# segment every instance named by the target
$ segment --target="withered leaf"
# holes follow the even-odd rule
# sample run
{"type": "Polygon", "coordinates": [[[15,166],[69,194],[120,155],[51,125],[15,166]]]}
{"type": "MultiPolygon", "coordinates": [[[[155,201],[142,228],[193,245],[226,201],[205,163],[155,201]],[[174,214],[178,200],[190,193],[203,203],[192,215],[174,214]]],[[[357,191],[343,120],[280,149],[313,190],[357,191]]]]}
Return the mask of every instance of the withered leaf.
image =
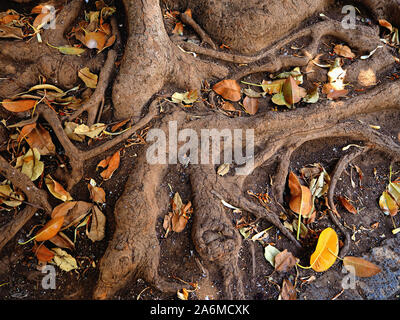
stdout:
{"type": "Polygon", "coordinates": [[[225,99],[232,101],[239,101],[241,97],[241,90],[240,86],[237,82],[236,80],[227,79],[219,82],[214,85],[212,89],[218,94],[222,96],[225,99]]]}
{"type": "Polygon", "coordinates": [[[279,253],[275,256],[275,270],[279,272],[287,272],[293,268],[295,266],[299,259],[293,256],[293,254],[286,249],[285,250],[279,253]]]}

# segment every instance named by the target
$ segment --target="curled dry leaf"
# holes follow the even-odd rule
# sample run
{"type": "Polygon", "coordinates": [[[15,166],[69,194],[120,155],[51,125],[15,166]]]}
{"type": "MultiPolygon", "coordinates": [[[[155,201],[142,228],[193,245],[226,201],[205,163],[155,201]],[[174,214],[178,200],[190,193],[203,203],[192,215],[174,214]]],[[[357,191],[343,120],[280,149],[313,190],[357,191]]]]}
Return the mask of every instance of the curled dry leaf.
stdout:
{"type": "Polygon", "coordinates": [[[313,200],[312,195],[310,189],[305,186],[301,185],[299,180],[297,176],[292,172],[290,172],[289,177],[289,181],[288,181],[290,192],[291,198],[290,196],[289,206],[292,211],[306,218],[310,217],[312,213],[313,209],[313,200]]]}
{"type": "Polygon", "coordinates": [[[107,125],[102,123],[97,123],[90,126],[90,127],[84,124],[81,124],[76,127],[73,132],[75,134],[83,136],[86,136],[90,138],[96,138],[106,129],[107,125]]]}
{"type": "Polygon", "coordinates": [[[24,196],[21,194],[17,193],[12,189],[10,185],[6,184],[2,184],[1,186],[0,184],[0,204],[4,204],[10,207],[16,207],[22,204],[23,199],[24,201],[24,196]]]}
{"type": "Polygon", "coordinates": [[[298,102],[307,95],[307,93],[305,89],[301,87],[298,86],[296,80],[291,76],[289,76],[285,81],[282,87],[282,92],[286,102],[291,105],[293,105],[298,102]]]}
{"type": "Polygon", "coordinates": [[[225,99],[236,102],[240,100],[241,96],[241,90],[240,86],[237,82],[236,80],[227,79],[219,82],[214,85],[212,89],[218,94],[222,96],[225,99]]]}
{"type": "Polygon", "coordinates": [[[78,71],[78,75],[81,80],[85,83],[88,88],[95,88],[97,87],[98,77],[96,74],[92,73],[88,67],[86,67],[78,71]]]}
{"type": "Polygon", "coordinates": [[[280,79],[272,81],[268,80],[263,80],[261,85],[264,91],[265,92],[271,95],[274,94],[280,93],[282,90],[283,84],[285,83],[286,79],[280,79]]]}
{"type": "Polygon", "coordinates": [[[69,201],[73,200],[73,199],[69,193],[65,190],[61,184],[56,181],[49,175],[48,174],[45,178],[45,183],[48,189],[53,196],[63,201],[69,201]]]}
{"type": "Polygon", "coordinates": [[[192,104],[198,100],[198,94],[197,90],[191,90],[183,93],[175,92],[171,97],[172,102],[175,103],[183,103],[187,105],[191,105],[192,104]]]}
{"type": "Polygon", "coordinates": [[[310,259],[310,264],[313,270],[318,272],[322,272],[328,270],[333,264],[336,260],[339,249],[339,244],[338,237],[336,233],[333,229],[328,227],[322,231],[318,239],[317,245],[315,250],[310,259]]]}
{"type": "Polygon", "coordinates": [[[96,32],[88,32],[85,34],[83,42],[87,48],[92,49],[97,49],[101,51],[104,47],[106,43],[107,39],[107,35],[103,32],[99,31],[94,31],[96,32]]]}
{"type": "Polygon", "coordinates": [[[283,280],[281,291],[280,294],[280,298],[283,300],[296,300],[297,298],[296,290],[290,280],[286,279],[283,280]]]}
{"type": "Polygon", "coordinates": [[[46,223],[43,228],[40,229],[37,233],[35,237],[36,242],[37,241],[45,241],[50,239],[54,237],[60,230],[64,222],[64,216],[58,216],[60,217],[53,218],[46,223]]]}
{"type": "Polygon", "coordinates": [[[76,205],[77,201],[69,201],[62,203],[54,208],[51,214],[51,217],[54,218],[61,216],[63,216],[65,217],[72,208],[76,205]]]}
{"type": "Polygon", "coordinates": [[[163,226],[167,233],[171,230],[178,233],[183,231],[189,219],[192,212],[191,204],[190,200],[186,205],[184,205],[180,196],[178,192],[176,192],[171,202],[172,207],[172,211],[164,217],[164,221],[163,226]]]}
{"type": "Polygon", "coordinates": [[[378,19],[379,24],[383,27],[387,28],[390,32],[393,32],[393,27],[391,23],[384,19],[380,19],[379,21],[378,19]]]}
{"type": "Polygon", "coordinates": [[[379,205],[383,212],[386,214],[391,216],[395,216],[397,213],[399,209],[399,208],[396,202],[390,195],[387,191],[384,191],[379,199],[379,205]]]}
{"type": "Polygon", "coordinates": [[[349,202],[349,200],[342,196],[338,196],[338,199],[343,207],[349,212],[355,214],[357,214],[358,213],[356,208],[349,202]]]}
{"type": "Polygon", "coordinates": [[[118,169],[120,162],[120,151],[116,151],[112,156],[108,157],[100,162],[97,166],[97,168],[100,167],[106,168],[105,170],[100,173],[101,177],[105,180],[107,180],[111,178],[115,170],[118,169]]]}
{"type": "Polygon", "coordinates": [[[64,130],[66,134],[70,139],[78,142],[82,142],[85,141],[85,136],[77,134],[74,132],[77,127],[79,126],[77,123],[73,122],[65,122],[64,126],[65,126],[64,130]]]}
{"type": "Polygon", "coordinates": [[[225,163],[223,164],[222,164],[218,167],[217,172],[218,175],[223,176],[227,174],[229,172],[230,168],[230,164],[229,163],[225,163]]]}
{"type": "Polygon", "coordinates": [[[75,205],[69,210],[65,216],[65,220],[63,224],[63,229],[66,229],[72,226],[76,225],[89,213],[93,206],[93,204],[91,203],[86,202],[82,201],[77,201],[75,205]]]}
{"type": "Polygon", "coordinates": [[[96,186],[96,182],[92,179],[91,178],[89,185],[88,183],[88,187],[90,194],[90,199],[98,203],[104,203],[105,201],[105,197],[106,195],[104,189],[96,186]]]}
{"type": "Polygon", "coordinates": [[[264,256],[267,261],[275,268],[275,258],[280,252],[278,249],[271,245],[269,245],[264,248],[264,256]]]}
{"type": "Polygon", "coordinates": [[[345,267],[349,272],[354,274],[359,277],[371,277],[381,272],[381,268],[380,268],[374,264],[368,261],[358,257],[347,256],[343,258],[343,264],[345,267]]]}
{"type": "Polygon", "coordinates": [[[88,232],[88,229],[87,231],[87,235],[90,240],[94,242],[96,241],[100,241],[104,238],[105,232],[106,218],[105,216],[99,208],[96,205],[92,207],[91,224],[88,232]]]}
{"type": "Polygon", "coordinates": [[[41,155],[54,155],[56,149],[50,134],[45,128],[40,125],[39,126],[27,125],[21,130],[21,134],[25,127],[28,129],[25,138],[31,148],[36,148],[41,155]]]}
{"type": "Polygon", "coordinates": [[[76,247],[75,246],[72,240],[69,239],[67,235],[60,231],[60,232],[50,239],[48,240],[58,247],[61,248],[72,250],[76,247]]]}

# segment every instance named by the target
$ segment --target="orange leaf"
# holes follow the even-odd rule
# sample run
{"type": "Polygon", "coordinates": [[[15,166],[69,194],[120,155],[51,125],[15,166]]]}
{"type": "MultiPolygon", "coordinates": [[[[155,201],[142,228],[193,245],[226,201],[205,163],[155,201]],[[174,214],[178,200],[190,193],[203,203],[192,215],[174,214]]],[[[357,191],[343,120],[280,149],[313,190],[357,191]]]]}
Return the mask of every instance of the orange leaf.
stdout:
{"type": "Polygon", "coordinates": [[[379,204],[384,213],[389,214],[394,217],[397,213],[399,208],[396,202],[390,195],[387,191],[384,191],[381,196],[379,200],[379,204]]]}
{"type": "Polygon", "coordinates": [[[61,216],[65,217],[67,214],[69,210],[70,210],[76,205],[77,201],[68,201],[59,205],[54,208],[51,214],[51,216],[53,219],[57,217],[61,216]]]}
{"type": "Polygon", "coordinates": [[[214,85],[212,89],[218,94],[222,96],[225,99],[232,101],[239,101],[241,97],[241,90],[239,85],[236,80],[234,80],[226,79],[219,82],[214,85]]]}
{"type": "Polygon", "coordinates": [[[292,76],[289,76],[284,83],[282,87],[283,97],[284,95],[285,100],[288,104],[292,105],[300,101],[301,99],[307,95],[307,93],[305,89],[301,87],[298,86],[296,82],[292,76]]]}
{"type": "Polygon", "coordinates": [[[18,15],[9,14],[7,15],[3,16],[5,17],[0,18],[0,25],[5,24],[7,24],[15,20],[17,20],[21,17],[18,15]]]}
{"type": "Polygon", "coordinates": [[[358,213],[356,208],[344,197],[340,196],[338,196],[338,200],[340,201],[342,205],[347,211],[351,213],[356,214],[358,213]]]}
{"type": "Polygon", "coordinates": [[[55,254],[55,253],[43,245],[36,246],[36,244],[33,249],[38,260],[44,262],[48,262],[52,260],[55,254]]]}
{"type": "Polygon", "coordinates": [[[359,277],[370,277],[375,275],[381,272],[380,268],[374,264],[368,261],[361,258],[349,256],[347,256],[343,258],[343,264],[347,270],[359,277]]]}
{"type": "Polygon", "coordinates": [[[243,100],[243,105],[245,110],[248,114],[253,115],[257,113],[259,105],[259,99],[257,98],[253,98],[246,96],[243,100]]]}
{"type": "Polygon", "coordinates": [[[234,108],[233,104],[227,101],[223,101],[221,105],[221,108],[226,111],[237,111],[235,107],[234,108]]]}
{"type": "Polygon", "coordinates": [[[119,167],[120,161],[120,153],[118,150],[117,152],[113,154],[109,160],[107,165],[108,167],[100,174],[103,179],[106,180],[110,179],[112,176],[115,170],[119,167]]]}
{"type": "Polygon", "coordinates": [[[348,46],[344,45],[336,45],[334,48],[334,52],[338,55],[347,58],[354,59],[356,55],[354,54],[348,46]]]}
{"type": "Polygon", "coordinates": [[[174,34],[183,35],[183,26],[182,22],[177,22],[172,32],[174,34]]]}
{"type": "Polygon", "coordinates": [[[32,124],[25,125],[21,130],[21,131],[17,139],[18,142],[21,142],[35,127],[36,129],[36,123],[32,123],[32,124]]]}
{"type": "Polygon", "coordinates": [[[72,198],[70,194],[65,190],[61,184],[56,181],[49,175],[47,175],[45,179],[45,183],[49,190],[52,195],[58,199],[62,200],[63,202],[72,200],[72,198]]]}
{"type": "Polygon", "coordinates": [[[85,46],[91,49],[95,49],[102,50],[104,47],[106,43],[106,34],[102,32],[89,32],[85,34],[84,41],[85,46]]]}
{"type": "Polygon", "coordinates": [[[291,197],[289,202],[289,206],[292,211],[300,215],[305,218],[309,218],[312,213],[313,203],[312,196],[311,192],[309,188],[301,185],[299,180],[297,176],[292,172],[290,172],[289,177],[289,183],[288,181],[291,197]]]}
{"type": "Polygon", "coordinates": [[[52,243],[55,245],[60,248],[63,248],[72,250],[76,247],[75,246],[72,240],[69,239],[63,232],[59,232],[59,233],[47,241],[53,242],[52,243]]]}
{"type": "Polygon", "coordinates": [[[389,32],[393,32],[393,28],[392,24],[387,21],[388,20],[380,19],[382,20],[378,20],[379,24],[384,27],[388,29],[389,30],[391,31],[389,32]]]}
{"type": "Polygon", "coordinates": [[[34,148],[38,149],[39,153],[42,155],[51,155],[55,154],[55,146],[53,142],[50,134],[45,128],[40,125],[36,128],[34,128],[27,134],[26,139],[28,143],[32,149],[34,148]]]}
{"type": "Polygon", "coordinates": [[[184,13],[190,17],[191,19],[192,17],[192,12],[190,8],[188,8],[184,13]]]}
{"type": "Polygon", "coordinates": [[[295,289],[293,285],[290,280],[286,279],[284,279],[282,285],[282,287],[280,295],[282,300],[296,300],[297,294],[295,289]]]}
{"type": "Polygon", "coordinates": [[[22,112],[27,111],[31,109],[36,105],[37,101],[35,100],[28,100],[30,99],[11,101],[13,100],[8,99],[4,99],[2,103],[3,107],[7,110],[13,112],[22,112]]]}
{"type": "Polygon", "coordinates": [[[328,227],[322,231],[319,237],[317,245],[315,250],[310,259],[310,264],[313,270],[318,271],[316,272],[321,272],[325,271],[331,267],[336,260],[339,249],[339,244],[338,237],[336,233],[333,229],[328,227]]]}
{"type": "Polygon", "coordinates": [[[35,237],[36,242],[37,241],[43,241],[48,240],[52,238],[58,233],[62,226],[64,221],[64,216],[61,216],[54,218],[47,222],[43,228],[39,230],[35,237]]]}

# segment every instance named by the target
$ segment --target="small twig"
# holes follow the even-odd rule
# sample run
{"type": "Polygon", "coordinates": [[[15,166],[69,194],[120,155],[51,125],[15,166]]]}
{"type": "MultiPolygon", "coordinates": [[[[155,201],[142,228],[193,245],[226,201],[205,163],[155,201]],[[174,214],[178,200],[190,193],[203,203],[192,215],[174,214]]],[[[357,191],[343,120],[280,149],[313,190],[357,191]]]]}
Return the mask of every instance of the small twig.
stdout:
{"type": "Polygon", "coordinates": [[[201,39],[201,41],[206,43],[210,45],[212,49],[217,50],[217,47],[213,40],[209,37],[207,33],[194,21],[195,20],[185,13],[181,13],[180,16],[182,22],[192,27],[194,31],[198,34],[201,39]]]}

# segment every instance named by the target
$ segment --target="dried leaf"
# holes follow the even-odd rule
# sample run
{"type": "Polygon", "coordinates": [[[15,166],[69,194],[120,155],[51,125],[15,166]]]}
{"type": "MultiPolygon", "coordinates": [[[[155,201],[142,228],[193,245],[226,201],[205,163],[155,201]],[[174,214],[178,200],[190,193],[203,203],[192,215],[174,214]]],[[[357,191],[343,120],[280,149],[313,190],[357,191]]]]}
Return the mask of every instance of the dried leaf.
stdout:
{"type": "MultiPolygon", "coordinates": [[[[29,145],[32,149],[37,149],[42,156],[47,155],[54,155],[55,153],[56,148],[53,142],[50,134],[45,128],[40,125],[39,126],[32,128],[32,130],[27,134],[25,138],[29,145]]],[[[32,125],[27,125],[30,126],[32,125]]],[[[22,133],[23,129],[21,132],[22,133]]]]}
{"type": "Polygon", "coordinates": [[[91,203],[86,202],[82,201],[77,201],[74,207],[69,210],[65,216],[65,220],[63,224],[63,229],[66,229],[72,226],[76,225],[89,213],[93,206],[93,204],[91,203]]]}
{"type": "Polygon", "coordinates": [[[104,189],[100,187],[97,187],[95,181],[92,179],[91,178],[89,185],[88,183],[88,187],[90,194],[90,199],[98,203],[104,203],[105,201],[105,197],[106,195],[104,189]]]}
{"type": "Polygon", "coordinates": [[[96,241],[100,241],[104,238],[105,234],[105,230],[106,218],[105,216],[97,206],[93,206],[91,218],[91,223],[89,231],[87,231],[87,235],[90,240],[94,242],[96,241]]]}
{"type": "Polygon", "coordinates": [[[181,300],[188,300],[189,292],[184,288],[183,288],[177,292],[177,297],[181,300]]]}
{"type": "Polygon", "coordinates": [[[102,167],[106,168],[105,170],[100,173],[101,177],[105,180],[107,180],[111,178],[115,170],[118,169],[120,162],[120,153],[121,152],[117,151],[112,156],[105,159],[100,162],[97,167],[102,167]]]}
{"type": "Polygon", "coordinates": [[[334,52],[338,55],[346,58],[353,59],[357,56],[351,51],[351,50],[348,46],[344,45],[336,45],[334,48],[334,52]]]}
{"type": "Polygon", "coordinates": [[[87,50],[85,49],[76,47],[68,46],[58,46],[60,47],[53,46],[48,43],[47,44],[51,47],[57,49],[61,53],[67,55],[78,55],[78,56],[82,54],[87,50]]]}
{"type": "Polygon", "coordinates": [[[78,269],[78,266],[76,260],[69,254],[63,250],[59,248],[55,248],[51,250],[55,253],[55,254],[53,261],[61,270],[68,272],[75,269],[78,269]]]}
{"type": "Polygon", "coordinates": [[[253,115],[257,113],[259,106],[259,102],[258,98],[253,98],[246,96],[243,100],[243,106],[245,110],[248,114],[253,115]]]}
{"type": "Polygon", "coordinates": [[[60,231],[59,233],[52,238],[48,240],[58,247],[61,248],[72,250],[76,247],[75,246],[72,240],[69,239],[64,233],[60,231]]]}
{"type": "Polygon", "coordinates": [[[297,298],[296,290],[295,289],[289,279],[284,279],[282,285],[281,291],[280,294],[280,298],[283,300],[296,300],[297,298]]]}
{"type": "Polygon", "coordinates": [[[56,181],[49,175],[47,175],[45,179],[45,183],[48,189],[53,196],[63,201],[69,201],[73,200],[71,196],[63,187],[63,186],[56,181]]]}
{"type": "Polygon", "coordinates": [[[78,75],[81,80],[85,83],[87,87],[91,88],[95,88],[97,87],[98,77],[96,74],[91,73],[88,67],[86,67],[78,71],[78,75]]]}
{"type": "Polygon", "coordinates": [[[293,254],[285,249],[285,250],[277,254],[274,259],[275,265],[275,270],[279,272],[287,272],[293,268],[299,260],[297,258],[293,256],[293,254]]]}
{"type": "Polygon", "coordinates": [[[13,101],[9,99],[4,99],[2,103],[3,107],[7,110],[11,112],[22,112],[27,111],[31,109],[36,105],[37,101],[35,100],[17,100],[13,101]]]}
{"type": "Polygon", "coordinates": [[[229,163],[225,163],[223,164],[222,164],[218,167],[217,172],[218,175],[223,176],[227,174],[229,172],[230,168],[230,164],[229,163]]]}
{"type": "Polygon", "coordinates": [[[381,272],[381,268],[370,262],[359,257],[345,256],[343,259],[343,264],[348,271],[355,274],[356,276],[361,277],[371,277],[381,272]]]}
{"type": "Polygon", "coordinates": [[[35,244],[32,250],[33,250],[38,260],[42,262],[50,262],[54,257],[54,252],[50,250],[42,244],[38,246],[38,245],[35,244]]]}
{"type": "Polygon", "coordinates": [[[22,29],[17,27],[4,25],[0,25],[0,38],[11,38],[23,40],[24,36],[22,29]]]}
{"type": "Polygon", "coordinates": [[[71,122],[65,122],[65,126],[64,130],[66,134],[70,139],[75,141],[82,142],[85,140],[85,136],[76,134],[74,131],[79,126],[77,123],[71,122]]]}
{"type": "Polygon", "coordinates": [[[264,250],[264,256],[267,261],[275,268],[275,258],[280,252],[278,249],[271,245],[268,245],[264,250]]]}
{"type": "Polygon", "coordinates": [[[188,105],[192,104],[198,100],[198,94],[197,90],[192,90],[182,93],[176,92],[172,95],[171,99],[173,103],[181,103],[188,104],[188,105]]]}
{"type": "Polygon", "coordinates": [[[223,101],[221,104],[221,108],[226,111],[237,111],[235,107],[234,108],[233,104],[227,101],[223,101]]]}
{"type": "Polygon", "coordinates": [[[65,202],[60,204],[54,208],[51,214],[51,217],[54,218],[61,216],[63,216],[65,217],[72,208],[76,205],[77,201],[67,201],[65,202]]]}
{"type": "Polygon", "coordinates": [[[297,176],[292,172],[290,172],[289,177],[289,186],[291,198],[290,199],[289,206],[292,211],[300,215],[305,218],[309,218],[312,213],[313,206],[313,202],[312,195],[310,189],[305,186],[301,185],[299,180],[297,176]]]}
{"type": "Polygon", "coordinates": [[[388,29],[391,32],[393,32],[393,27],[391,23],[384,19],[380,19],[379,21],[378,19],[379,24],[384,27],[388,29]]]}
{"type": "Polygon", "coordinates": [[[88,32],[85,34],[84,41],[85,46],[90,49],[94,49],[103,50],[107,40],[107,38],[106,34],[100,31],[96,31],[98,32],[88,32]]]}
{"type": "Polygon", "coordinates": [[[346,75],[346,70],[342,69],[340,65],[340,58],[336,58],[334,63],[332,65],[329,72],[328,73],[329,83],[331,86],[333,90],[337,91],[344,90],[344,79],[346,75]]]}
{"type": "Polygon", "coordinates": [[[21,172],[28,176],[32,181],[36,180],[40,177],[44,170],[44,164],[40,159],[40,155],[39,151],[35,148],[31,149],[29,149],[27,153],[24,155],[17,158],[16,164],[15,168],[21,168],[21,172]]]}
{"type": "Polygon", "coordinates": [[[46,223],[44,227],[39,230],[36,235],[35,238],[36,241],[45,241],[50,239],[54,237],[60,230],[63,224],[64,220],[64,216],[58,216],[60,217],[53,218],[46,223]]]}
{"type": "Polygon", "coordinates": [[[181,36],[183,35],[183,28],[184,30],[182,22],[177,22],[175,25],[175,26],[172,32],[173,34],[177,34],[181,36]]]}
{"type": "Polygon", "coordinates": [[[293,107],[288,103],[287,102],[284,97],[283,93],[281,92],[282,93],[277,93],[273,95],[271,101],[275,104],[280,105],[284,105],[288,107],[289,108],[293,107]]]}
{"type": "Polygon", "coordinates": [[[342,196],[338,196],[338,199],[342,205],[347,211],[351,213],[356,214],[358,213],[356,208],[344,197],[342,196]]]}
{"type": "Polygon", "coordinates": [[[89,127],[87,125],[83,124],[79,125],[75,128],[73,133],[77,134],[78,135],[83,135],[93,139],[94,138],[96,138],[106,129],[107,125],[102,123],[96,123],[89,127]]]}
{"type": "Polygon", "coordinates": [[[17,193],[12,189],[10,185],[6,184],[2,184],[1,186],[0,184],[0,203],[6,205],[10,207],[16,207],[22,204],[23,199],[24,201],[24,196],[21,194],[17,193]]]}
{"type": "Polygon", "coordinates": [[[241,97],[241,90],[240,86],[237,82],[236,80],[227,79],[219,82],[214,85],[212,89],[218,94],[222,96],[225,99],[232,101],[239,101],[241,97]]]}
{"type": "Polygon", "coordinates": [[[384,191],[379,199],[379,205],[383,212],[388,215],[395,216],[397,213],[399,209],[399,208],[396,202],[390,195],[387,191],[384,191]]]}
{"type": "Polygon", "coordinates": [[[267,80],[263,80],[261,85],[262,85],[263,90],[269,94],[276,94],[281,93],[284,82],[285,84],[286,79],[279,79],[277,80],[271,81],[267,80]]]}
{"type": "Polygon", "coordinates": [[[307,93],[305,89],[298,86],[296,82],[292,76],[289,76],[284,83],[282,87],[282,92],[286,102],[291,105],[293,105],[298,102],[307,95],[307,93]]]}
{"type": "Polygon", "coordinates": [[[322,272],[327,270],[333,265],[336,260],[339,249],[339,244],[338,237],[336,233],[333,229],[328,227],[328,228],[324,229],[319,236],[316,248],[310,259],[310,264],[313,270],[318,272],[322,272]]]}

